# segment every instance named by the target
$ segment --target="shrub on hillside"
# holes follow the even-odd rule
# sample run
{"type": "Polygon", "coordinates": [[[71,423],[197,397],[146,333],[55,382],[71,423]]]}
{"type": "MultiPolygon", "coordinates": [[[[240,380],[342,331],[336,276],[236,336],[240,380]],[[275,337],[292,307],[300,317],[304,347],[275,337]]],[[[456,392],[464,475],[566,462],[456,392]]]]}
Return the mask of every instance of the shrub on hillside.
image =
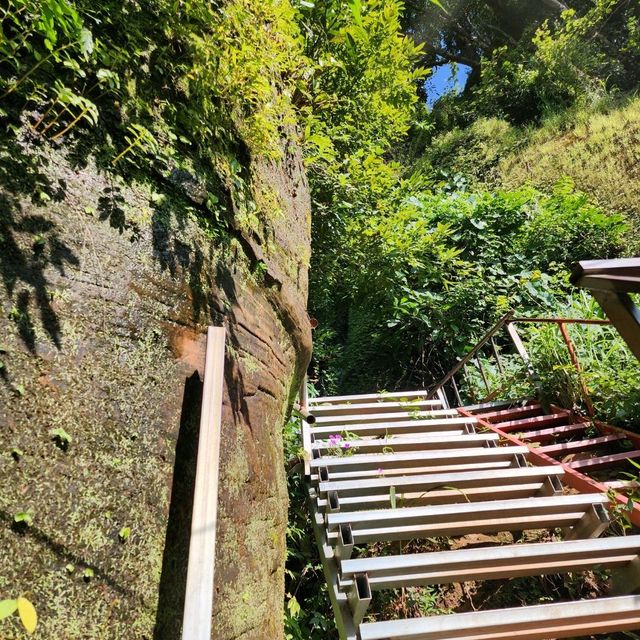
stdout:
{"type": "Polygon", "coordinates": [[[508,308],[543,310],[566,291],[565,276],[569,263],[580,259],[618,255],[624,225],[618,216],[607,216],[565,181],[549,197],[531,188],[492,192],[409,192],[399,188],[383,215],[352,221],[348,231],[350,243],[347,267],[349,292],[332,319],[339,322],[344,349],[333,365],[343,380],[349,380],[348,389],[376,383],[381,387],[402,383],[421,384],[441,371],[486,329],[487,325],[508,308]]]}

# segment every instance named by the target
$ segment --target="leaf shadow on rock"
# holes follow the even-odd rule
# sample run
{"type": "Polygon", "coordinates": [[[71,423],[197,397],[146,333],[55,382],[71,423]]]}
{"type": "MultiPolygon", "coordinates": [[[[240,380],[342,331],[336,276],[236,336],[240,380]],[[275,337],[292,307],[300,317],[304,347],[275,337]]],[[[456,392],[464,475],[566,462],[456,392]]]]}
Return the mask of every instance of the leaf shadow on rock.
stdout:
{"type": "Polygon", "coordinates": [[[46,271],[52,266],[63,276],[67,265],[79,266],[79,260],[70,247],[64,243],[55,223],[39,215],[25,215],[21,201],[29,199],[39,206],[47,202],[59,202],[65,197],[66,185],[62,179],[55,183],[46,175],[47,161],[36,153],[26,153],[19,141],[10,138],[2,141],[5,150],[0,156],[0,280],[10,307],[3,310],[14,323],[25,346],[32,353],[36,352],[37,322],[33,315],[34,310],[38,312],[40,325],[49,338],[59,350],[62,345],[62,332],[60,322],[53,305],[53,295],[46,271]]]}

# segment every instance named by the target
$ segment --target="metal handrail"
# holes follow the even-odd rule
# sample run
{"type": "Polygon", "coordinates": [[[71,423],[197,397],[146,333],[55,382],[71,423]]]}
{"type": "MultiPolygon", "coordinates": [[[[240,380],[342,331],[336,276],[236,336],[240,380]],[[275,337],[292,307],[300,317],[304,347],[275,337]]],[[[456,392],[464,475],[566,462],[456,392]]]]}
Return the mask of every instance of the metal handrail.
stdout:
{"type": "Polygon", "coordinates": [[[451,370],[434,386],[428,390],[428,398],[434,398],[444,386],[450,380],[471,360],[475,357],[478,353],[504,325],[509,323],[512,319],[514,311],[509,311],[490,329],[485,334],[467,354],[453,366],[451,370]]]}
{"type": "Polygon", "coordinates": [[[221,429],[224,377],[225,329],[221,327],[208,327],[206,354],[204,370],[202,403],[189,552],[183,621],[182,640],[210,640],[214,592],[215,556],[221,429]]]}
{"type": "Polygon", "coordinates": [[[577,286],[584,286],[579,284],[581,279],[589,277],[601,277],[604,282],[608,277],[625,278],[635,281],[640,275],[640,258],[636,257],[634,258],[628,258],[604,260],[587,260],[579,262],[573,270],[570,279],[572,283],[577,286]]]}
{"type": "Polygon", "coordinates": [[[610,325],[611,321],[608,319],[596,319],[570,318],[532,317],[514,317],[512,321],[514,323],[542,323],[565,324],[603,325],[610,325]]]}
{"type": "Polygon", "coordinates": [[[589,261],[580,262],[574,270],[571,277],[571,281],[574,285],[588,289],[602,308],[636,357],[640,360],[640,310],[631,298],[630,293],[640,293],[640,258],[630,258],[626,259],[589,261]]]}
{"type": "Polygon", "coordinates": [[[464,357],[452,367],[450,371],[429,391],[429,397],[433,397],[439,393],[444,393],[444,385],[451,381],[454,393],[460,405],[461,401],[455,378],[456,374],[468,364],[471,360],[475,359],[489,394],[486,399],[491,399],[495,393],[489,392],[488,383],[478,356],[479,351],[490,342],[499,367],[501,368],[500,359],[494,341],[494,337],[502,327],[506,326],[510,338],[527,369],[528,376],[538,385],[538,379],[530,361],[528,353],[514,325],[521,323],[537,323],[556,324],[559,329],[567,350],[570,360],[578,375],[578,380],[587,411],[591,418],[595,413],[588,389],[583,377],[583,370],[568,332],[566,325],[571,324],[594,325],[612,325],[611,320],[605,319],[534,317],[514,317],[512,311],[506,315],[488,331],[464,357]]]}

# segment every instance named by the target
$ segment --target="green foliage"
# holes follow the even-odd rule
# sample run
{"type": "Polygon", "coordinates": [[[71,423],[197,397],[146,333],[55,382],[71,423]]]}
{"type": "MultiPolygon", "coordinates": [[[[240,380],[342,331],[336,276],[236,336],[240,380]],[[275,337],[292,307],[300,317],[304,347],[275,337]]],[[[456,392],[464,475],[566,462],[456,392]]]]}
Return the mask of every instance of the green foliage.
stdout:
{"type": "Polygon", "coordinates": [[[626,227],[622,217],[614,214],[608,215],[600,208],[590,203],[586,195],[576,191],[572,179],[564,178],[553,187],[553,195],[543,201],[536,215],[532,217],[524,227],[517,243],[518,250],[532,262],[545,267],[556,261],[568,265],[591,256],[610,255],[620,249],[622,237],[626,227]]]}
{"type": "MultiPolygon", "coordinates": [[[[491,389],[506,389],[511,398],[539,396],[544,403],[570,408],[587,415],[587,409],[580,381],[585,384],[594,407],[596,419],[637,430],[640,419],[640,364],[616,330],[612,326],[592,325],[566,325],[582,370],[580,377],[571,361],[559,328],[554,324],[528,323],[518,325],[518,330],[525,344],[535,376],[536,387],[529,378],[521,359],[515,352],[510,342],[503,335],[499,345],[503,371],[499,371],[494,358],[485,353],[481,361],[491,389]]],[[[553,317],[604,319],[603,312],[590,294],[580,290],[567,296],[556,296],[548,301],[544,314],[553,317]]],[[[464,380],[462,390],[466,400],[476,402],[487,394],[478,368],[470,367],[464,380]]]]}
{"type": "MultiPolygon", "coordinates": [[[[560,21],[553,23],[547,21],[540,26],[532,38],[533,50],[526,46],[501,48],[493,52],[490,58],[483,63],[482,80],[475,94],[475,106],[481,112],[502,115],[521,123],[538,118],[548,111],[568,106],[578,101],[589,104],[604,94],[608,87],[625,86],[625,70],[616,47],[601,30],[619,8],[617,0],[596,0],[593,6],[582,15],[571,9],[563,13],[560,21]]],[[[633,39],[633,32],[618,34],[618,37],[633,39]]],[[[628,17],[633,22],[634,15],[628,17]]]]}
{"type": "MultiPolygon", "coordinates": [[[[337,633],[317,548],[315,542],[312,523],[308,507],[305,485],[300,474],[293,472],[288,475],[289,503],[289,518],[287,532],[287,553],[285,573],[285,636],[287,640],[325,640],[337,633]]],[[[285,451],[285,459],[299,457],[302,447],[300,418],[293,418],[286,424],[284,433],[285,451]]]]}
{"type": "Polygon", "coordinates": [[[15,524],[25,527],[30,527],[33,523],[33,514],[29,511],[20,511],[15,513],[13,519],[15,524]]]}
{"type": "Polygon", "coordinates": [[[400,22],[402,3],[397,0],[368,0],[346,3],[329,0],[320,0],[311,7],[301,7],[304,24],[310,26],[307,41],[307,54],[316,61],[311,87],[312,104],[308,110],[306,142],[310,164],[339,160],[358,151],[367,156],[377,157],[392,144],[402,139],[407,132],[416,98],[415,85],[425,72],[414,67],[421,49],[401,33],[400,22]]]}
{"type": "Polygon", "coordinates": [[[498,161],[495,179],[510,189],[529,181],[542,189],[550,190],[560,174],[570,176],[579,189],[587,193],[606,210],[623,212],[631,224],[625,241],[627,255],[632,255],[640,249],[640,219],[637,213],[637,203],[640,196],[640,188],[635,169],[638,159],[638,141],[640,137],[640,100],[634,98],[623,104],[604,104],[601,109],[574,109],[544,121],[540,128],[523,137],[521,145],[514,147],[498,161]]]}
{"type": "Polygon", "coordinates": [[[540,121],[545,115],[563,110],[572,105],[592,106],[609,92],[633,91],[639,82],[638,67],[640,49],[637,45],[638,22],[640,16],[634,3],[615,0],[594,0],[588,3],[569,2],[570,9],[543,21],[532,20],[515,33],[487,36],[482,41],[482,58],[462,99],[446,97],[436,107],[435,121],[442,132],[457,126],[467,127],[479,117],[505,118],[515,124],[526,124],[540,121]],[[487,46],[488,39],[493,41],[493,46],[487,46]]]}
{"type": "MultiPolygon", "coordinates": [[[[640,364],[614,328],[605,326],[573,326],[568,329],[577,355],[583,369],[583,379],[586,384],[596,412],[596,418],[612,423],[636,429],[640,416],[640,364]]],[[[571,364],[563,341],[558,330],[551,326],[531,326],[522,334],[527,342],[533,365],[540,378],[544,398],[551,402],[562,403],[562,406],[573,407],[585,412],[585,406],[576,372],[571,364]]],[[[598,305],[587,294],[577,293],[550,310],[553,315],[573,317],[603,317],[598,305]]]]}
{"type": "Polygon", "coordinates": [[[494,118],[479,118],[466,128],[453,127],[432,139],[429,145],[416,164],[416,170],[431,176],[450,178],[458,174],[473,183],[490,181],[493,170],[503,156],[514,147],[518,140],[519,135],[516,129],[505,120],[494,118]]]}
{"type": "Polygon", "coordinates": [[[335,367],[354,388],[424,383],[423,376],[433,377],[482,333],[487,324],[509,308],[532,309],[547,308],[566,287],[560,276],[571,262],[590,257],[616,255],[625,226],[619,216],[607,216],[572,188],[570,181],[561,181],[549,197],[529,187],[514,191],[478,191],[469,193],[444,185],[432,192],[410,182],[401,184],[388,198],[378,215],[350,221],[347,230],[349,288],[344,288],[343,311],[348,314],[348,326],[333,324],[345,345],[335,367]]]}
{"type": "Polygon", "coordinates": [[[131,528],[127,526],[121,528],[118,534],[119,540],[123,543],[127,541],[130,538],[131,534],[131,528]]]}
{"type": "Polygon", "coordinates": [[[11,0],[0,12],[3,37],[0,43],[0,90],[3,109],[15,118],[26,108],[36,133],[55,141],[81,125],[92,127],[107,126],[110,130],[104,141],[114,165],[126,158],[159,156],[165,162],[176,154],[196,151],[206,161],[225,164],[225,158],[233,156],[238,144],[245,144],[253,154],[279,157],[282,133],[296,124],[291,98],[303,59],[302,44],[289,0],[268,0],[258,3],[247,0],[231,0],[222,5],[204,0],[191,0],[177,4],[170,0],[156,0],[143,6],[131,3],[109,2],[96,5],[82,0],[11,0]]]}
{"type": "Polygon", "coordinates": [[[389,151],[404,138],[412,121],[417,100],[415,88],[425,71],[415,66],[421,49],[401,33],[400,22],[402,4],[396,0],[368,0],[356,5],[326,0],[322,0],[302,11],[303,25],[307,26],[307,55],[317,61],[310,85],[312,98],[304,111],[307,117],[305,141],[314,212],[311,295],[317,307],[330,309],[336,299],[325,295],[329,290],[338,293],[343,289],[340,279],[344,272],[350,221],[356,218],[375,215],[380,202],[399,179],[401,166],[388,160],[389,151]]]}
{"type": "Polygon", "coordinates": [[[17,609],[17,600],[9,600],[5,599],[5,600],[0,601],[0,620],[4,619],[8,617],[14,613],[17,609]]]}
{"type": "Polygon", "coordinates": [[[23,597],[15,599],[6,599],[0,601],[0,621],[9,617],[17,612],[21,622],[25,630],[29,634],[34,634],[37,624],[37,614],[34,606],[29,600],[23,597]]]}
{"type": "Polygon", "coordinates": [[[65,451],[67,450],[72,441],[72,437],[61,427],[57,427],[49,431],[49,436],[53,439],[57,446],[65,451]]]}

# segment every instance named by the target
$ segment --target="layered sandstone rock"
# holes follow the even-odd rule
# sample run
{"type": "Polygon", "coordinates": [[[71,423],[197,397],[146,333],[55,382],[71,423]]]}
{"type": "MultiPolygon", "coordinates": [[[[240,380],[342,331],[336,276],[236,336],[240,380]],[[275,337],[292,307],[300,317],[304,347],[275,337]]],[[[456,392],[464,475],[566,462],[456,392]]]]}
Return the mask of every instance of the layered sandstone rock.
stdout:
{"type": "MultiPolygon", "coordinates": [[[[203,332],[208,324],[224,324],[228,330],[215,613],[216,639],[276,639],[282,636],[283,569],[287,504],[281,429],[310,355],[310,335],[306,307],[309,248],[309,197],[299,152],[293,147],[284,148],[282,161],[246,163],[245,178],[256,206],[251,217],[223,187],[215,199],[223,203],[218,223],[206,213],[198,180],[175,171],[128,183],[86,161],[54,149],[28,153],[26,145],[15,145],[0,161],[0,598],[25,594],[40,612],[39,639],[177,639],[182,606],[197,433],[200,384],[195,372],[203,362],[203,332]],[[32,526],[15,525],[15,514],[30,512],[32,526]],[[132,530],[124,543],[118,535],[123,526],[132,530]],[[71,436],[68,446],[52,430],[71,436]]],[[[18,626],[8,622],[2,627],[2,638],[21,638],[18,626]]]]}

